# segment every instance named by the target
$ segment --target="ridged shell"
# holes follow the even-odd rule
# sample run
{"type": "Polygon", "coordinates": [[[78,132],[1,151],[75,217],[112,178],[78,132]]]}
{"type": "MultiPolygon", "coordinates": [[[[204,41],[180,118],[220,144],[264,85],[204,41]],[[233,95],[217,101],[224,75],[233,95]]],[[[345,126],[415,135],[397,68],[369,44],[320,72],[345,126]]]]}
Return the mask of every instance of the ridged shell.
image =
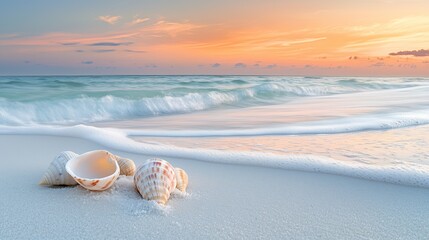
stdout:
{"type": "Polygon", "coordinates": [[[120,168],[120,175],[133,176],[134,176],[136,169],[136,167],[134,161],[130,159],[121,157],[120,156],[116,156],[116,159],[120,168]]]}
{"type": "Polygon", "coordinates": [[[91,151],[78,156],[69,161],[66,165],[66,169],[69,174],[83,187],[89,190],[98,191],[102,191],[107,189],[111,187],[119,176],[120,170],[119,166],[114,155],[107,151],[103,150],[94,150],[96,151],[91,151]]]}
{"type": "Polygon", "coordinates": [[[176,178],[175,174],[174,169],[171,164],[164,160],[160,159],[149,159],[148,161],[138,168],[134,177],[134,182],[137,189],[144,199],[149,200],[153,200],[160,204],[164,204],[165,205],[169,198],[171,193],[174,189],[176,185],[176,178]]]}
{"type": "Polygon", "coordinates": [[[176,183],[176,188],[182,192],[186,192],[186,189],[188,185],[188,176],[186,172],[182,169],[180,168],[176,168],[174,169],[175,171],[176,179],[177,185],[176,183]]]}
{"type": "Polygon", "coordinates": [[[67,162],[71,159],[80,155],[70,151],[65,151],[63,152],[62,152],[54,158],[41,180],[39,184],[42,185],[77,185],[77,183],[70,174],[68,174],[65,168],[67,162]]]}

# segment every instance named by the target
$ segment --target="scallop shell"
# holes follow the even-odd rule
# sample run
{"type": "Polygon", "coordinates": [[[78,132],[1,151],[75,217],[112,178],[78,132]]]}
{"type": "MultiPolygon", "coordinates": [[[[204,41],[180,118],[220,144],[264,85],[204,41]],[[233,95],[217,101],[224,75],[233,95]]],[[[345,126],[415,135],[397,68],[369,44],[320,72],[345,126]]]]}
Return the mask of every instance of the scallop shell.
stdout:
{"type": "Polygon", "coordinates": [[[66,171],[83,187],[89,190],[98,191],[105,190],[112,186],[115,181],[119,176],[120,170],[118,163],[115,156],[109,152],[104,150],[97,150],[89,152],[83,154],[70,160],[66,165],[66,171]]]}
{"type": "Polygon", "coordinates": [[[73,177],[68,174],[65,168],[67,162],[75,157],[79,156],[79,155],[73,152],[69,151],[64,151],[57,155],[50,164],[50,165],[41,180],[39,184],[42,185],[77,185],[77,183],[73,178],[73,177]]]}
{"type": "Polygon", "coordinates": [[[182,192],[186,192],[186,189],[188,185],[188,176],[186,172],[183,169],[179,168],[175,168],[174,171],[175,171],[176,179],[177,185],[176,183],[176,188],[182,192]]]}
{"type": "Polygon", "coordinates": [[[134,182],[137,189],[144,199],[149,200],[153,200],[160,204],[165,205],[169,198],[171,193],[174,189],[176,185],[176,178],[175,174],[174,169],[171,164],[164,160],[160,159],[149,159],[148,161],[138,168],[134,177],[134,182]]]}
{"type": "Polygon", "coordinates": [[[134,161],[130,159],[121,157],[120,156],[116,156],[117,161],[120,168],[120,175],[133,176],[134,176],[136,169],[136,167],[134,161]]]}

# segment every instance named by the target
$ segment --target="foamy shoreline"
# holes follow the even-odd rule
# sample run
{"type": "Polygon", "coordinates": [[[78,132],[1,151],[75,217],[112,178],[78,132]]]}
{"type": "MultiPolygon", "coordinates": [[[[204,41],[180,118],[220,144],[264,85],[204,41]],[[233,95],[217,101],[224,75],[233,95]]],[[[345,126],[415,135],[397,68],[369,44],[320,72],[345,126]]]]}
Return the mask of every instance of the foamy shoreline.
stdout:
{"type": "Polygon", "coordinates": [[[279,155],[261,152],[246,152],[226,151],[192,148],[183,148],[170,145],[156,144],[149,144],[135,141],[128,136],[126,131],[112,128],[100,128],[83,125],[77,125],[75,126],[62,127],[56,126],[0,127],[0,134],[39,135],[54,136],[75,137],[91,141],[105,147],[119,151],[125,151],[131,153],[161,157],[189,159],[213,163],[232,164],[251,166],[265,167],[288,170],[296,170],[309,172],[324,173],[384,182],[405,185],[429,188],[429,165],[404,162],[399,165],[391,165],[381,166],[356,162],[346,162],[322,156],[305,154],[289,154],[279,155]]]}
{"type": "Polygon", "coordinates": [[[213,239],[226,238],[244,238],[353,239],[422,239],[428,235],[429,207],[427,203],[429,189],[404,186],[331,175],[238,165],[219,164],[188,160],[167,158],[175,165],[185,168],[189,173],[191,182],[187,196],[177,196],[170,201],[166,209],[159,208],[139,198],[133,190],[129,179],[120,179],[109,192],[97,193],[89,192],[79,187],[63,188],[50,188],[38,186],[38,181],[55,154],[64,150],[71,150],[80,153],[96,149],[106,149],[133,159],[140,165],[148,156],[125,153],[83,139],[68,137],[21,135],[0,135],[2,160],[0,188],[2,192],[0,211],[1,216],[0,239],[47,238],[51,239],[136,238],[176,238],[180,239],[203,238],[213,239]]]}

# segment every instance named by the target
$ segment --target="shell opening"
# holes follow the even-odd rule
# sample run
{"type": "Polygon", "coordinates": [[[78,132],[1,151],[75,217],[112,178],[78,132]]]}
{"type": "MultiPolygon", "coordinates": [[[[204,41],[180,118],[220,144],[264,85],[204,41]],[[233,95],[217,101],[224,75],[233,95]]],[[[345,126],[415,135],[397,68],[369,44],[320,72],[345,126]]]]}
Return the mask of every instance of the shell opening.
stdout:
{"type": "Polygon", "coordinates": [[[88,153],[88,156],[81,155],[81,156],[76,158],[69,162],[69,170],[73,172],[75,176],[82,178],[91,179],[95,179],[107,177],[114,174],[117,170],[118,166],[115,160],[111,158],[110,154],[105,151],[96,151],[88,153]]]}

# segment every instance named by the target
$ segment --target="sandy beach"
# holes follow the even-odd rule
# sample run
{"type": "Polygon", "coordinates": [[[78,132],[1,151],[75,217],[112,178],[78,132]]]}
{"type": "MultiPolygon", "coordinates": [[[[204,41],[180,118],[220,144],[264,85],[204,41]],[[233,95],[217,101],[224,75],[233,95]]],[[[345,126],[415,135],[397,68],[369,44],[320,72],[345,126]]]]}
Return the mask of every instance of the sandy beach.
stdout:
{"type": "Polygon", "coordinates": [[[167,158],[174,165],[186,169],[191,179],[187,194],[175,193],[165,208],[142,199],[135,190],[131,178],[121,177],[112,188],[104,192],[91,192],[80,187],[44,187],[37,184],[52,159],[57,153],[66,149],[79,153],[97,149],[106,149],[116,154],[134,159],[138,165],[144,162],[149,156],[133,154],[110,149],[92,142],[78,138],[30,135],[1,135],[0,140],[0,149],[2,153],[0,210],[1,216],[0,239],[94,239],[156,238],[193,239],[197,238],[216,239],[384,239],[424,239],[429,233],[429,189],[405,186],[325,174],[228,164],[220,164],[181,159],[167,158]]]}

